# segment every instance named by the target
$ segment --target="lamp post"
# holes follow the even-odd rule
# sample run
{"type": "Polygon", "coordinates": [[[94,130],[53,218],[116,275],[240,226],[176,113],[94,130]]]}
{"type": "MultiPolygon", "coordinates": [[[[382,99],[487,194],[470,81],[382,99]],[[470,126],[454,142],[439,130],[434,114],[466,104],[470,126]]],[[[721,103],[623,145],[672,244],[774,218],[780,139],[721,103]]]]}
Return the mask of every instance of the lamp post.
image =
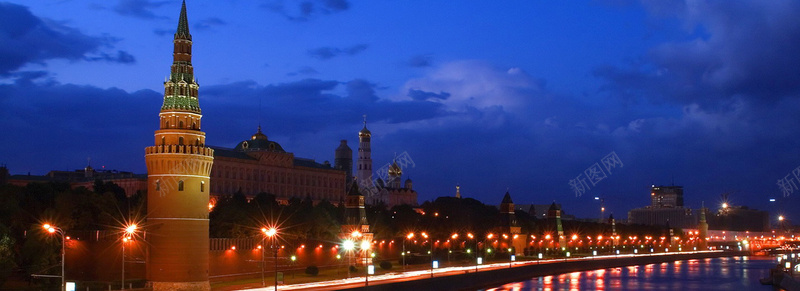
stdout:
{"type": "Polygon", "coordinates": [[[48,233],[58,233],[61,237],[62,246],[61,251],[61,290],[64,291],[66,290],[65,279],[65,237],[63,229],[49,224],[44,224],[43,227],[48,233]]]}
{"type": "Polygon", "coordinates": [[[427,239],[430,244],[430,276],[433,277],[433,241],[431,237],[429,240],[429,236],[426,232],[422,232],[421,235],[426,239],[427,239]]]}
{"type": "Polygon", "coordinates": [[[487,261],[488,259],[488,253],[491,252],[491,248],[489,247],[487,247],[491,245],[489,241],[490,240],[494,237],[494,234],[490,233],[486,236],[484,251],[484,256],[485,254],[487,261]],[[487,244],[488,246],[486,246],[487,244]]]}
{"type": "Polygon", "coordinates": [[[343,248],[345,249],[349,256],[348,257],[348,264],[347,271],[348,269],[347,278],[351,277],[350,276],[350,267],[352,256],[352,249],[353,251],[355,245],[353,241],[349,239],[343,242],[343,248]]]}
{"type": "Polygon", "coordinates": [[[411,239],[414,237],[414,233],[412,232],[410,232],[404,237],[403,242],[403,248],[402,259],[403,269],[405,272],[406,268],[405,258],[406,256],[405,245],[406,239],[411,239]]]}
{"type": "Polygon", "coordinates": [[[364,251],[364,257],[365,277],[365,286],[368,286],[369,270],[368,263],[367,265],[368,259],[368,254],[370,247],[370,242],[366,240],[363,240],[361,244],[361,249],[363,253],[364,251]]]}
{"type": "MultiPolygon", "coordinates": [[[[275,241],[278,231],[274,226],[268,229],[265,227],[261,229],[265,236],[270,239],[271,245],[271,249],[273,249],[274,255],[274,272],[275,270],[274,290],[277,291],[278,279],[278,267],[277,258],[278,250],[275,241]]],[[[262,259],[263,257],[263,250],[262,252],[262,259]]],[[[264,284],[263,279],[262,280],[262,284],[264,284]]],[[[262,273],[262,279],[263,277],[263,272],[262,273]]],[[[262,270],[263,271],[263,267],[262,270]]]]}
{"type": "Polygon", "coordinates": [[[124,283],[125,285],[125,246],[128,241],[132,241],[133,234],[134,234],[137,228],[137,224],[133,224],[129,225],[125,228],[122,240],[122,263],[121,286],[121,290],[125,289],[124,283]]]}
{"type": "Polygon", "coordinates": [[[454,233],[451,235],[451,239],[448,252],[448,264],[450,264],[450,255],[452,252],[452,247],[455,242],[456,244],[456,240],[458,237],[458,233],[454,233]]]}
{"type": "Polygon", "coordinates": [[[471,233],[467,233],[467,235],[469,239],[474,239],[474,241],[475,243],[475,259],[476,264],[475,265],[475,270],[477,274],[478,268],[478,260],[477,262],[478,256],[478,252],[477,247],[478,249],[478,243],[476,238],[475,240],[474,237],[475,236],[471,233]]]}

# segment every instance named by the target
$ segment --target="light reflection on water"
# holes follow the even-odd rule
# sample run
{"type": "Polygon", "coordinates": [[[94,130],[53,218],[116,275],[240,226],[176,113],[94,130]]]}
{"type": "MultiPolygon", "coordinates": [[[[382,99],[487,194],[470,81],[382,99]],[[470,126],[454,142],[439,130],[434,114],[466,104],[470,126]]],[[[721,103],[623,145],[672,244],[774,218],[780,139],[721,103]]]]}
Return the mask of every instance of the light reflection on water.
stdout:
{"type": "Polygon", "coordinates": [[[602,269],[582,272],[577,272],[552,276],[537,277],[527,281],[511,283],[485,290],[491,291],[512,290],[534,290],[549,291],[596,290],[600,291],[611,290],[667,290],[676,291],[709,290],[774,290],[769,286],[761,286],[757,279],[768,276],[769,268],[774,267],[774,259],[770,257],[733,257],[679,261],[665,263],[602,269]]]}

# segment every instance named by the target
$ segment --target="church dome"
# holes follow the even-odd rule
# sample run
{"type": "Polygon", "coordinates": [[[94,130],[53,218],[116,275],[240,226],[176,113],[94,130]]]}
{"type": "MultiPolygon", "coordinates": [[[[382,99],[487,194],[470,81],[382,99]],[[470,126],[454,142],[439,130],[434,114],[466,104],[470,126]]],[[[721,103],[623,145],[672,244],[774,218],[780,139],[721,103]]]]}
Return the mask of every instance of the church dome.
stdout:
{"type": "Polygon", "coordinates": [[[269,141],[266,135],[262,133],[260,125],[257,132],[258,133],[253,134],[250,140],[246,140],[239,143],[234,149],[238,151],[264,151],[281,152],[285,152],[281,145],[273,141],[269,141]]]}
{"type": "Polygon", "coordinates": [[[251,140],[266,140],[268,139],[266,135],[262,133],[260,124],[258,127],[257,134],[256,132],[253,136],[252,134],[251,140]]]}
{"type": "Polygon", "coordinates": [[[371,137],[371,132],[366,128],[366,124],[360,132],[359,130],[359,137],[371,137]]]}
{"type": "Polygon", "coordinates": [[[398,177],[402,175],[402,170],[399,165],[397,165],[396,161],[394,161],[388,170],[388,174],[391,176],[398,176],[398,177]]]}

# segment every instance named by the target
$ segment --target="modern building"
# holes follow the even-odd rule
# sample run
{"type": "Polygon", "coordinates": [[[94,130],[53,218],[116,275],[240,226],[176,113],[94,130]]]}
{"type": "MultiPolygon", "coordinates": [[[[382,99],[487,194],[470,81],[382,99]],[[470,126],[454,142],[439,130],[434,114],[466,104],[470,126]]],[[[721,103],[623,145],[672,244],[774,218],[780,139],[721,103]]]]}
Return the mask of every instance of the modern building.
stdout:
{"type": "Polygon", "coordinates": [[[655,186],[655,185],[651,187],[651,207],[656,208],[671,208],[682,207],[684,206],[683,191],[683,186],[655,186]]]}
{"type": "Polygon", "coordinates": [[[210,175],[214,158],[214,150],[205,146],[206,135],[201,129],[201,111],[198,98],[198,85],[194,76],[192,62],[192,37],[189,31],[185,0],[181,8],[177,30],[174,36],[173,62],[168,80],[164,82],[164,99],[159,115],[159,129],[155,131],[155,146],[145,147],[145,159],[148,172],[147,189],[147,241],[149,246],[147,258],[147,279],[153,290],[210,290],[209,277],[209,216],[208,205],[211,186],[210,175]]]}
{"type": "Polygon", "coordinates": [[[738,231],[765,232],[770,231],[769,216],[768,212],[749,208],[745,206],[732,206],[726,204],[715,213],[708,217],[708,230],[738,231]]]}
{"type": "Polygon", "coordinates": [[[692,209],[684,207],[683,186],[660,186],[652,185],[650,193],[651,205],[641,208],[631,209],[628,214],[628,223],[633,224],[668,226],[673,228],[692,229],[697,227],[698,223],[698,217],[693,213],[692,209]]]}

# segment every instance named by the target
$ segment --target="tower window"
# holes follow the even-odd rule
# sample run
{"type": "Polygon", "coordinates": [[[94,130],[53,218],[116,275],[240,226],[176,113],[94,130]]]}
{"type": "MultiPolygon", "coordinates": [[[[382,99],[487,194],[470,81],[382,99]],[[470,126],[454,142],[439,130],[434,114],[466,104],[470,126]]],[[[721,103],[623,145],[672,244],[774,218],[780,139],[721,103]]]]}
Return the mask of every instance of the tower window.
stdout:
{"type": "Polygon", "coordinates": [[[205,182],[203,181],[201,181],[200,188],[200,192],[204,192],[204,188],[205,182]]]}
{"type": "Polygon", "coordinates": [[[183,121],[179,121],[179,128],[184,128],[184,122],[183,121]]]}
{"type": "Polygon", "coordinates": [[[183,137],[179,137],[179,145],[184,145],[184,139],[183,137]]]}
{"type": "Polygon", "coordinates": [[[161,139],[161,145],[165,145],[165,137],[162,136],[161,139]]]}
{"type": "Polygon", "coordinates": [[[159,191],[160,191],[160,180],[156,180],[156,189],[154,190],[159,191]]]}
{"type": "Polygon", "coordinates": [[[183,191],[184,189],[184,183],[182,180],[178,182],[178,191],[183,191]]]}

